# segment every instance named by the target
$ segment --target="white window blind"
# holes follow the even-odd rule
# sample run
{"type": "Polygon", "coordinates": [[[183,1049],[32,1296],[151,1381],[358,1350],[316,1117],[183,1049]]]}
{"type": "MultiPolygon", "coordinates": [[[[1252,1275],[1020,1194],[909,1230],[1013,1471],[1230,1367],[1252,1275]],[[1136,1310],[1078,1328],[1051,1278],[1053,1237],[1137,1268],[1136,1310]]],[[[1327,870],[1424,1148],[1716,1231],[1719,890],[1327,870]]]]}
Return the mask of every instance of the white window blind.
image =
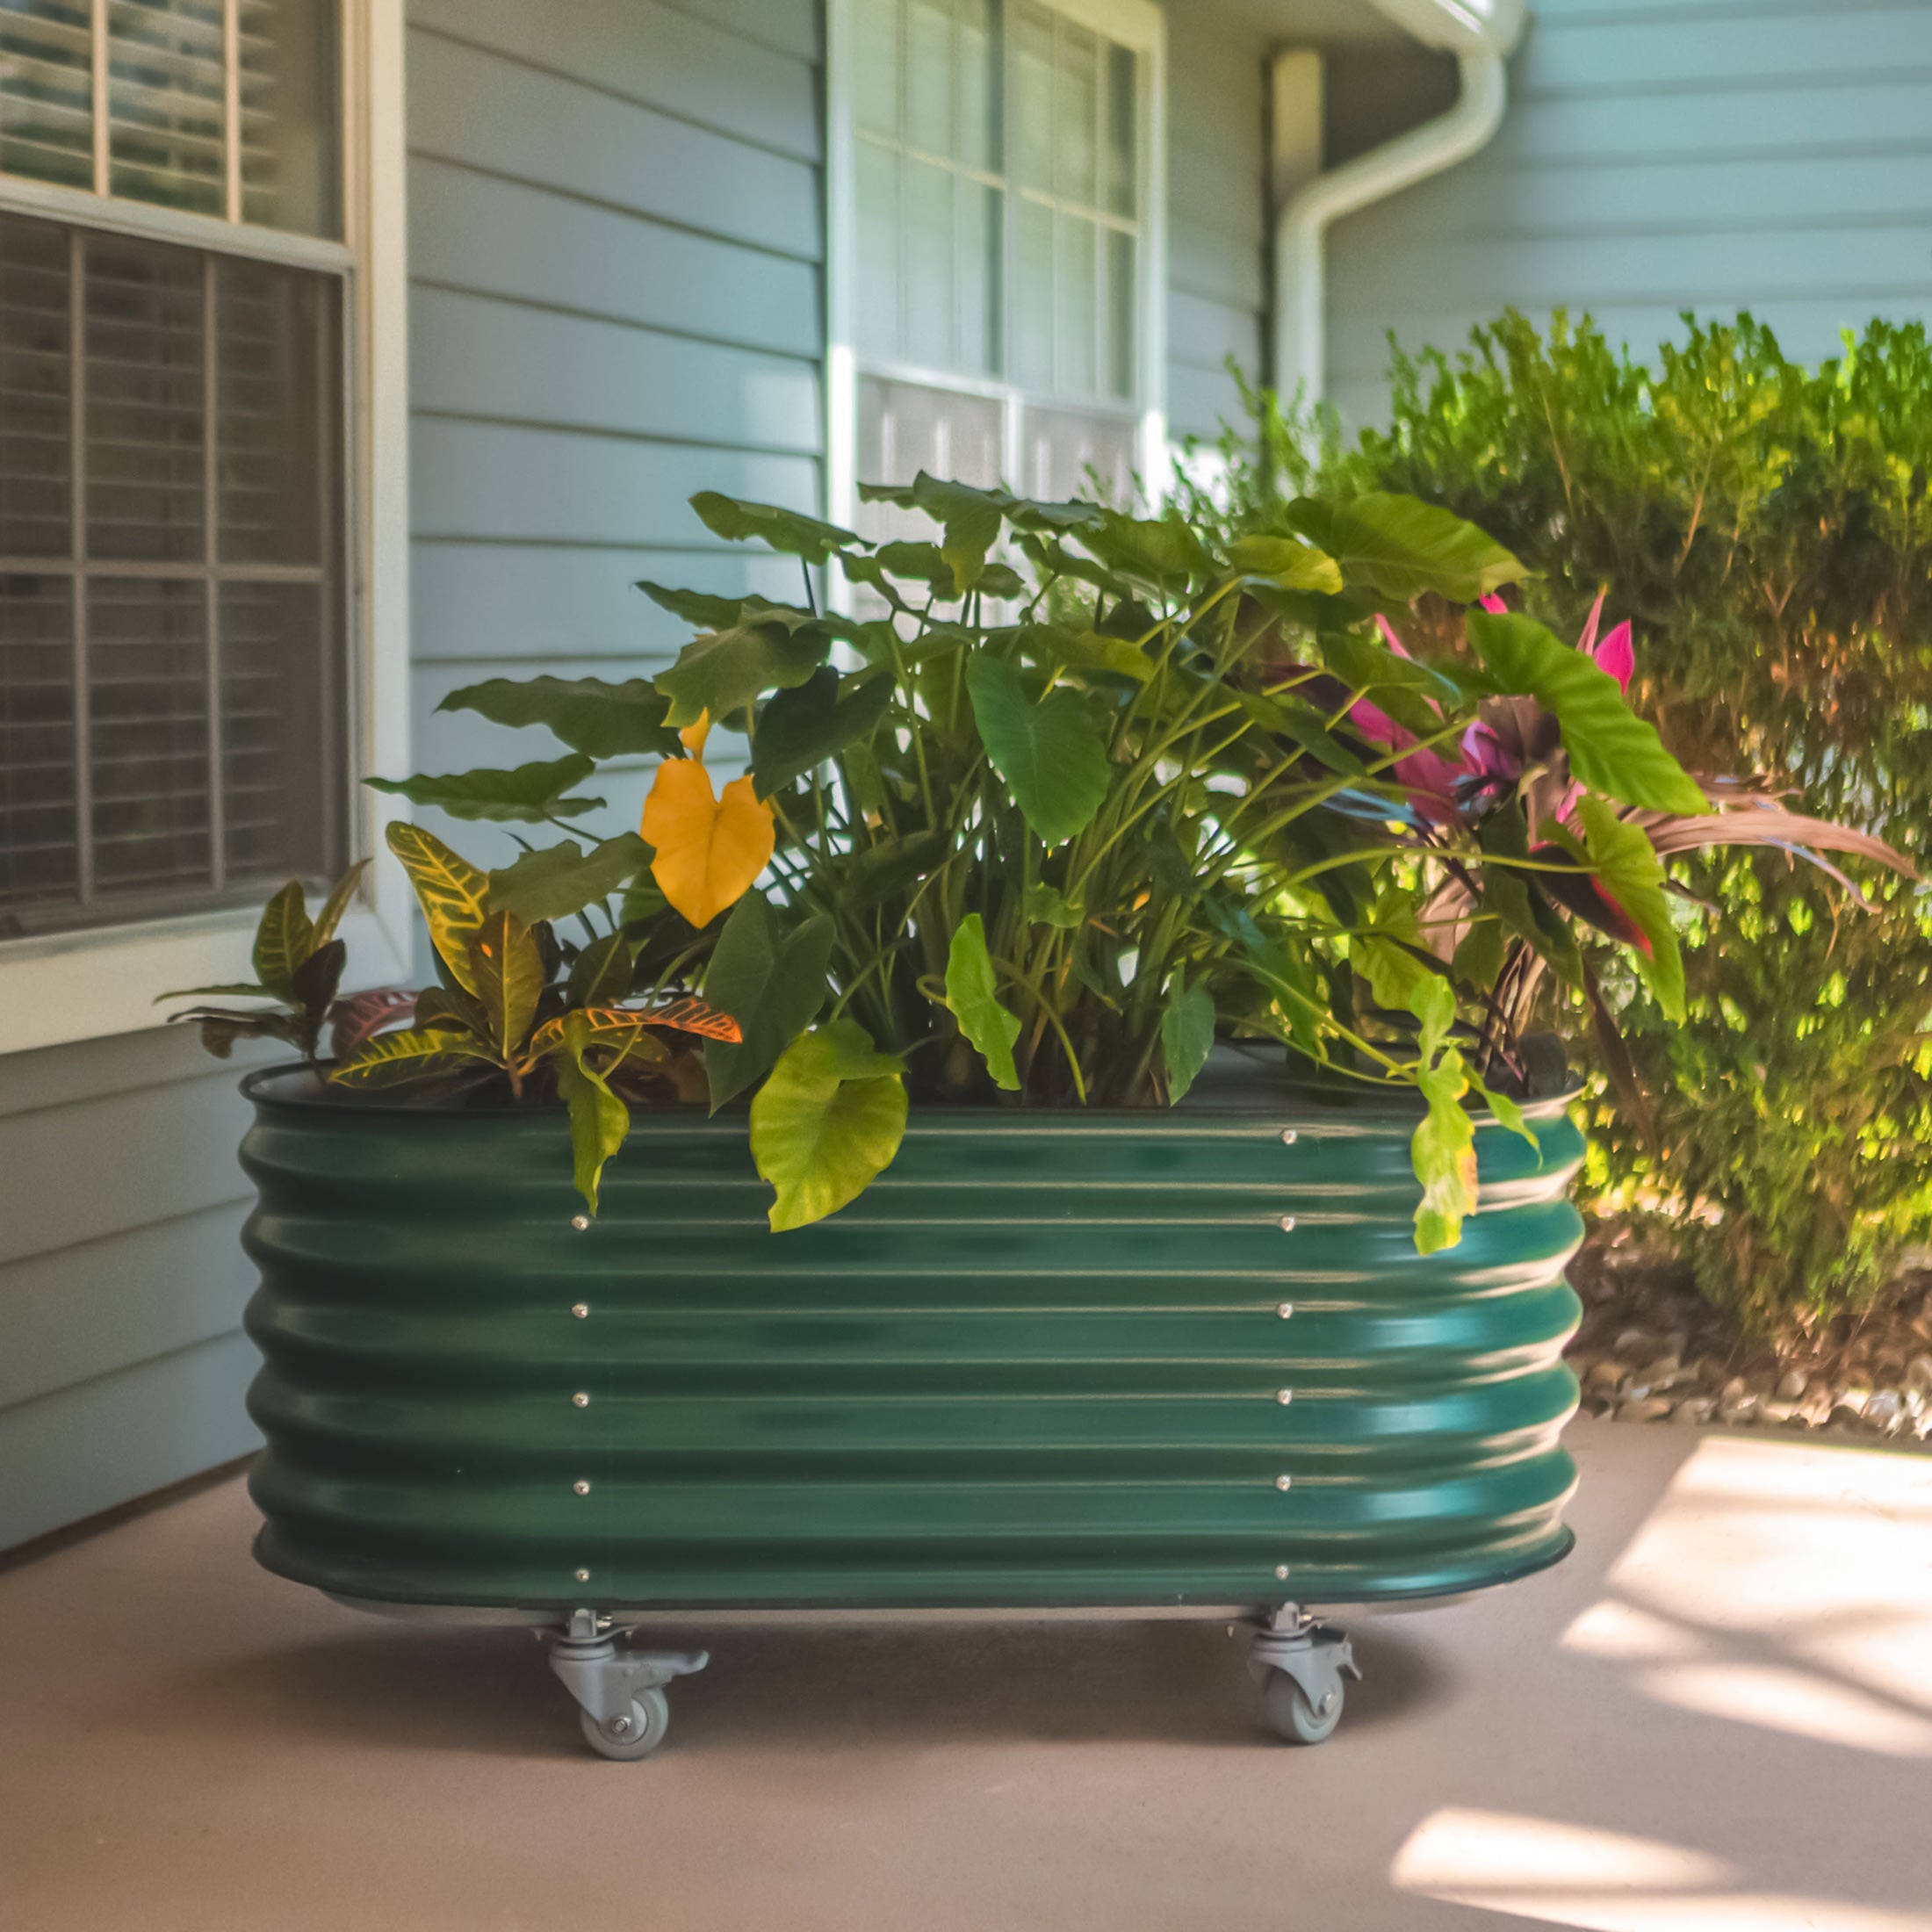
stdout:
{"type": "Polygon", "coordinates": [[[220,906],[292,874],[316,877],[340,866],[346,820],[342,271],[277,260],[276,231],[328,235],[338,224],[334,6],[326,0],[0,0],[0,939],[220,906]],[[144,219],[171,232],[233,234],[232,247],[194,247],[119,231],[112,210],[128,200],[174,212],[144,219]],[[94,197],[103,225],[8,210],[32,198],[19,179],[94,197]]]}
{"type": "Polygon", "coordinates": [[[985,468],[990,422],[997,421],[990,474],[1038,494],[1064,496],[1099,484],[1118,500],[1130,494],[1146,397],[1141,349],[1147,287],[1149,51],[1064,11],[1030,0],[851,0],[849,70],[855,223],[852,309],[858,370],[854,462],[860,479],[907,481],[920,462],[966,479],[968,461],[985,468]]]}

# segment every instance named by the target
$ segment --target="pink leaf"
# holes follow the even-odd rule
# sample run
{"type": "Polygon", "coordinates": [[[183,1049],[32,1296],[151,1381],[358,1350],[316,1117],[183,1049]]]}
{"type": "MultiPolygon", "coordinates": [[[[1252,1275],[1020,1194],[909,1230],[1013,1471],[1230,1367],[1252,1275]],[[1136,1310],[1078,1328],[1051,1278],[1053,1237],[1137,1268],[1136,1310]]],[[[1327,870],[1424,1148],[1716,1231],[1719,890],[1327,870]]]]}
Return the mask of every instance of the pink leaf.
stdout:
{"type": "Polygon", "coordinates": [[[1578,643],[1578,649],[1586,655],[1595,656],[1599,622],[1607,590],[1600,590],[1592,606],[1578,643]]]}
{"type": "Polygon", "coordinates": [[[1504,599],[1498,594],[1491,593],[1482,595],[1479,600],[1480,607],[1485,611],[1494,615],[1507,614],[1508,607],[1504,599]]]}
{"type": "Polygon", "coordinates": [[[1597,666],[1616,679],[1620,690],[1627,693],[1634,668],[1632,624],[1626,620],[1614,628],[1590,653],[1597,666]]]}

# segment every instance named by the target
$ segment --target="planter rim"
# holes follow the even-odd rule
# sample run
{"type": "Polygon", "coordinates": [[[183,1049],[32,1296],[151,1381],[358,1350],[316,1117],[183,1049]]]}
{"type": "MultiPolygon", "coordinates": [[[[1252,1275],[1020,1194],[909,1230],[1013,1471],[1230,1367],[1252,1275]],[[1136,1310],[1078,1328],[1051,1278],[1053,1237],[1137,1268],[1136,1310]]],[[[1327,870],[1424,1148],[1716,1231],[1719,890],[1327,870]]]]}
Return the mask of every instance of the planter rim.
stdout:
{"type": "MultiPolygon", "coordinates": [[[[1264,1097],[1226,1103],[1185,1101],[1179,1107],[929,1106],[914,1102],[909,1109],[907,1133],[926,1128],[960,1129],[973,1124],[1064,1128],[1078,1123],[1114,1127],[1159,1121],[1174,1124],[1251,1122],[1302,1110],[1344,1122],[1387,1121],[1402,1125],[1420,1117],[1421,1108],[1370,1091],[1325,1085],[1290,1077],[1264,1097]]],[[[257,1107],[302,1115],[350,1115],[479,1122],[562,1117],[566,1110],[560,1101],[491,1099],[455,1101],[345,1094],[318,1083],[308,1063],[276,1063],[250,1071],[239,1082],[242,1094],[257,1107]]],[[[698,1102],[634,1110],[632,1131],[677,1125],[687,1132],[741,1121],[745,1106],[737,1101],[712,1115],[698,1102]]],[[[1534,1121],[1555,1119],[1581,1093],[1583,1082],[1574,1076],[1561,1092],[1520,1102],[1525,1119],[1534,1121]]],[[[1479,1126],[1500,1124],[1487,1108],[1469,1109],[1479,1126]]]]}

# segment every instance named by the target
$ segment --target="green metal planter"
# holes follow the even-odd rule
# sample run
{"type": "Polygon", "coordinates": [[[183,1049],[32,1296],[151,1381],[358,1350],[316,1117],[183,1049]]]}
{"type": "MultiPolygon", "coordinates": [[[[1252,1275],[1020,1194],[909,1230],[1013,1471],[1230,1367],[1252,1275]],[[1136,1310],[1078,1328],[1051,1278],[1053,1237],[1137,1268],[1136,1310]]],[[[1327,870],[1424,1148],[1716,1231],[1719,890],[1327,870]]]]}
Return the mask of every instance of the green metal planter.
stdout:
{"type": "Polygon", "coordinates": [[[1455,1251],[1420,1258],[1411,1246],[1410,1116],[1269,1084],[1267,1099],[1151,1114],[916,1110],[899,1157],[860,1200],[825,1224],[774,1236],[740,1120],[640,1114],[593,1224],[576,1215],[562,1122],[542,1109],[345,1102],[298,1069],[248,1079],[256,1113],[242,1157],[261,1195],[245,1238],[263,1275],[247,1323],[265,1359],[249,1407],[269,1445],[254,1468],[261,1561],[277,1573],[365,1604],[493,1610],[561,1626],[551,1661],[584,1706],[586,1735],[609,1756],[642,1756],[663,1734],[663,1682],[703,1659],[620,1649],[609,1634],[658,1610],[1186,1609],[1257,1616],[1271,1715],[1287,1735],[1325,1736],[1339,1714],[1348,1645],[1308,1607],[1460,1592],[1517,1578],[1562,1556],[1574,1467],[1557,1439],[1576,1392],[1560,1354],[1579,1308],[1561,1272],[1582,1231],[1566,1192],[1583,1145],[1559,1101],[1530,1109],[1539,1148],[1485,1121],[1477,1132],[1482,1205],[1455,1251]]]}

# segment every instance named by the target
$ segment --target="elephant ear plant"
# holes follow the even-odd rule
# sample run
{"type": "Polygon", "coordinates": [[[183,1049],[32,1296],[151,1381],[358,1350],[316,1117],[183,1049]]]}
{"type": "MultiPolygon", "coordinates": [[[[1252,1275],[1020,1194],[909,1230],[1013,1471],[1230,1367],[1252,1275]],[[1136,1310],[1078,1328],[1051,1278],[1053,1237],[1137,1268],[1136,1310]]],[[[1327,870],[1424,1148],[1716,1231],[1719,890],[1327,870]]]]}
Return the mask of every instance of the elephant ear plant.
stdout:
{"type": "Polygon", "coordinates": [[[443,700],[507,727],[547,727],[563,755],[515,768],[381,782],[422,808],[563,834],[488,872],[407,823],[387,834],[423,905],[441,978],[338,1046],[333,1084],[566,1103],[586,1205],[636,1106],[742,1106],[775,1229],[799,1228],[849,1203],[895,1157],[911,1105],[1159,1107],[1184,1099],[1218,1037],[1272,1043],[1326,1080],[1420,1097],[1418,1245],[1449,1245],[1474,1200],[1472,1104],[1528,1134],[1517,1102],[1564,1086],[1522,1024],[1532,970],[1578,979],[1577,911],[1659,971],[1670,945],[1654,813],[1706,815],[1706,801],[1596,661],[1519,616],[1476,611],[1467,651],[1418,660],[1394,630],[1418,597],[1471,606],[1521,575],[1516,560],[1470,524],[1410,498],[1297,501],[1281,530],[1223,539],[1175,515],[1141,519],[1091,502],[1043,503],[925,477],[867,494],[929,519],[930,540],[876,543],[798,513],[704,494],[693,505],[714,535],[791,554],[802,569],[798,603],[640,586],[697,634],[656,678],[489,680],[443,700]],[[601,764],[658,760],[638,830],[600,838],[584,824],[601,764]]]}

